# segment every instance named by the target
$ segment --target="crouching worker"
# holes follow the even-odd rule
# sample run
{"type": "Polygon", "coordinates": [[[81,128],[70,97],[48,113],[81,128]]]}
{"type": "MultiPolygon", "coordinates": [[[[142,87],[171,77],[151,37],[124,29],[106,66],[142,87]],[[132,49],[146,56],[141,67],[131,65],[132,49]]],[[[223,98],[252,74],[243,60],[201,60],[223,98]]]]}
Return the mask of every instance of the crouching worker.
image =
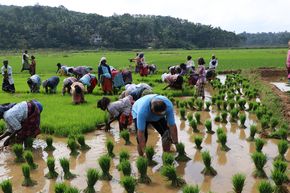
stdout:
{"type": "Polygon", "coordinates": [[[144,96],[135,102],[132,108],[132,114],[136,129],[137,133],[138,151],[140,156],[143,156],[146,144],[148,137],[148,132],[147,127],[150,123],[158,132],[162,136],[162,141],[163,151],[170,151],[170,147],[172,143],[174,144],[178,143],[178,137],[177,128],[175,122],[173,104],[169,99],[164,96],[153,94],[144,96]]]}
{"type": "Polygon", "coordinates": [[[180,90],[182,89],[183,81],[183,77],[181,75],[177,74],[171,75],[172,74],[163,73],[161,77],[162,81],[168,84],[163,90],[167,89],[169,87],[173,89],[180,89],[180,90]]]}
{"type": "Polygon", "coordinates": [[[42,85],[44,88],[46,93],[56,93],[57,86],[59,82],[59,77],[55,76],[54,76],[50,78],[44,81],[43,81],[42,85]]]}
{"type": "Polygon", "coordinates": [[[25,139],[29,137],[34,138],[40,133],[40,115],[42,111],[42,104],[35,100],[33,100],[28,102],[24,101],[16,104],[10,104],[6,105],[6,109],[5,110],[5,106],[1,105],[2,107],[0,113],[1,118],[5,121],[7,129],[5,133],[0,136],[0,140],[1,140],[8,136],[3,145],[8,146],[13,138],[16,137],[16,141],[22,143],[25,139]]]}
{"type": "Polygon", "coordinates": [[[106,125],[106,128],[110,128],[110,122],[111,124],[114,120],[118,120],[119,124],[119,127],[120,131],[124,129],[128,128],[128,126],[132,124],[132,117],[131,113],[132,105],[133,100],[131,96],[126,96],[126,97],[117,101],[113,102],[111,102],[109,98],[105,97],[98,101],[97,106],[99,108],[103,110],[103,111],[107,110],[109,112],[110,116],[109,125],[106,125]]]}
{"type": "Polygon", "coordinates": [[[86,102],[84,98],[84,93],[85,89],[83,84],[80,82],[73,82],[71,86],[71,90],[72,100],[74,104],[80,104],[86,102]]]}
{"type": "Polygon", "coordinates": [[[70,93],[71,89],[71,85],[75,82],[77,82],[77,79],[74,77],[67,77],[69,78],[65,78],[63,81],[62,95],[64,96],[66,92],[70,94],[71,92],[70,93]]]}
{"type": "Polygon", "coordinates": [[[97,79],[95,75],[93,74],[87,73],[89,74],[84,75],[82,78],[81,77],[79,81],[85,86],[87,86],[87,91],[88,93],[92,93],[98,82],[97,83],[97,79]]]}
{"type": "Polygon", "coordinates": [[[41,81],[41,77],[40,79],[39,75],[35,74],[36,75],[32,75],[29,79],[28,77],[27,83],[30,89],[30,92],[33,93],[39,93],[40,91],[41,81]]]}

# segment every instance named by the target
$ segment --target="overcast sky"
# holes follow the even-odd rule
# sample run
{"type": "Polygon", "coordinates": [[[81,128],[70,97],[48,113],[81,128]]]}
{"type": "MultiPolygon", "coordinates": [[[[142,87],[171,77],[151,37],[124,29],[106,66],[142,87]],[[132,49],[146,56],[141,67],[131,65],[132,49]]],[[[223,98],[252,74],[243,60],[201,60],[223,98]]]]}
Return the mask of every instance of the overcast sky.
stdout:
{"type": "Polygon", "coordinates": [[[18,5],[22,6],[29,5],[34,5],[38,3],[41,5],[56,6],[62,5],[71,10],[88,13],[96,13],[105,16],[112,16],[114,13],[119,14],[127,13],[134,14],[159,15],[176,17],[189,20],[195,23],[210,25],[238,33],[245,31],[248,32],[271,32],[290,31],[290,0],[197,0],[117,0],[0,0],[0,4],[7,5],[18,5]]]}

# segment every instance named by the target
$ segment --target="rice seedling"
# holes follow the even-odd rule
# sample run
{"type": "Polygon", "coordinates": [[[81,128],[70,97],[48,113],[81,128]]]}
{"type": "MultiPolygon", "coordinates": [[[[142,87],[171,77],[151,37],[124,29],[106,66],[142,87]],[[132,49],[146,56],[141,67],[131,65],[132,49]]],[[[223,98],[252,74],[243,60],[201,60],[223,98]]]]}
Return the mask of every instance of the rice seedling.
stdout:
{"type": "Polygon", "coordinates": [[[163,166],[169,165],[173,165],[174,161],[174,157],[171,153],[165,152],[164,151],[162,156],[163,166]]]}
{"type": "Polygon", "coordinates": [[[190,125],[193,130],[193,132],[198,133],[199,131],[197,127],[197,122],[194,118],[193,120],[189,122],[190,125]]]}
{"type": "Polygon", "coordinates": [[[12,149],[16,157],[15,160],[16,164],[17,163],[25,162],[25,160],[23,156],[24,151],[23,146],[22,144],[14,144],[12,147],[12,149]]]}
{"type": "Polygon", "coordinates": [[[176,100],[176,104],[177,108],[179,108],[180,100],[176,100]]]}
{"type": "Polygon", "coordinates": [[[12,193],[12,184],[10,180],[8,178],[7,180],[3,180],[0,184],[1,190],[2,188],[3,193],[12,193]]]}
{"type": "Polygon", "coordinates": [[[125,145],[130,145],[131,144],[130,139],[130,134],[128,130],[124,130],[120,132],[120,137],[124,139],[125,143],[125,145]]]}
{"type": "Polygon", "coordinates": [[[218,141],[220,142],[221,146],[221,150],[225,151],[229,151],[230,149],[226,144],[227,140],[227,136],[226,133],[222,132],[223,133],[218,134],[218,141]]]}
{"type": "Polygon", "coordinates": [[[195,186],[187,185],[183,187],[182,192],[185,193],[200,193],[200,190],[198,186],[197,185],[195,186]]]}
{"type": "Polygon", "coordinates": [[[210,134],[216,133],[212,130],[212,124],[211,120],[206,120],[205,122],[205,126],[207,130],[206,132],[210,134]]]}
{"type": "Polygon", "coordinates": [[[246,139],[249,141],[254,141],[255,137],[254,139],[256,132],[257,134],[257,129],[256,125],[251,125],[250,128],[250,136],[246,139]]]}
{"type": "Polygon", "coordinates": [[[264,115],[261,119],[261,126],[263,130],[269,128],[269,122],[270,122],[268,118],[265,116],[264,115]]]}
{"type": "Polygon", "coordinates": [[[192,109],[194,109],[194,101],[193,103],[190,99],[190,101],[188,101],[188,106],[192,109]]]}
{"type": "Polygon", "coordinates": [[[177,161],[185,162],[191,159],[186,155],[185,148],[184,144],[180,142],[181,143],[176,144],[176,150],[178,154],[178,156],[174,159],[177,161]]]}
{"type": "Polygon", "coordinates": [[[243,128],[246,128],[245,123],[246,119],[246,115],[245,114],[241,114],[239,117],[240,122],[240,126],[243,128]]]}
{"type": "Polygon", "coordinates": [[[202,171],[201,173],[205,175],[208,175],[213,176],[217,175],[217,173],[215,169],[211,166],[211,157],[209,151],[206,151],[202,152],[202,159],[205,166],[205,167],[202,171]]]}
{"type": "Polygon", "coordinates": [[[265,112],[264,112],[262,108],[258,108],[255,112],[256,112],[256,115],[259,120],[261,120],[261,119],[263,116],[265,112]]]}
{"type": "Polygon", "coordinates": [[[88,169],[86,174],[87,180],[87,186],[85,190],[84,189],[84,193],[94,193],[96,192],[94,188],[94,186],[98,180],[99,178],[99,172],[95,169],[92,168],[88,169]]]}
{"type": "Polygon", "coordinates": [[[38,165],[34,163],[33,155],[31,151],[25,151],[24,153],[24,157],[27,163],[30,167],[30,169],[35,169],[39,166],[38,165]]]}
{"type": "Polygon", "coordinates": [[[119,165],[120,169],[122,172],[124,176],[130,176],[132,171],[130,162],[129,160],[126,160],[122,161],[119,165]]]}
{"type": "Polygon", "coordinates": [[[256,151],[258,152],[262,152],[262,149],[266,142],[266,141],[260,138],[256,138],[258,139],[255,139],[255,143],[256,151]]]}
{"type": "Polygon", "coordinates": [[[111,157],[111,158],[115,157],[115,154],[113,152],[114,146],[114,142],[113,144],[112,140],[108,140],[106,141],[107,155],[111,157]]]}
{"type": "Polygon", "coordinates": [[[218,114],[214,119],[215,122],[220,122],[221,120],[221,118],[218,114]]]}
{"type": "Polygon", "coordinates": [[[161,174],[166,177],[168,181],[171,181],[171,186],[178,188],[181,187],[187,183],[184,180],[178,176],[177,175],[175,167],[171,165],[165,165],[167,166],[163,166],[161,170],[161,174]]]}
{"type": "Polygon", "coordinates": [[[217,100],[216,104],[219,111],[220,110],[221,110],[222,101],[221,100],[217,100]]]}
{"type": "Polygon", "coordinates": [[[196,104],[198,108],[197,109],[198,111],[202,111],[204,103],[202,99],[198,98],[196,101],[196,104]]]}
{"type": "Polygon", "coordinates": [[[252,111],[256,111],[260,105],[260,103],[254,102],[253,103],[253,107],[252,111]]]}
{"type": "Polygon", "coordinates": [[[65,193],[68,187],[64,182],[60,182],[62,183],[56,183],[54,187],[54,192],[57,193],[65,193]]]}
{"type": "Polygon", "coordinates": [[[78,146],[74,138],[69,138],[68,141],[68,146],[71,152],[70,155],[72,156],[76,156],[80,153],[77,151],[78,146]]]}
{"type": "Polygon", "coordinates": [[[287,152],[288,148],[288,142],[285,140],[280,140],[277,145],[279,154],[276,158],[277,159],[285,160],[285,153],[287,152]]]}
{"type": "Polygon", "coordinates": [[[28,137],[24,140],[24,146],[26,150],[28,150],[32,151],[33,147],[34,138],[28,137]]]}
{"type": "Polygon", "coordinates": [[[239,99],[238,102],[239,105],[241,110],[245,110],[246,100],[244,99],[239,99]]]}
{"type": "Polygon", "coordinates": [[[223,104],[223,110],[225,110],[226,112],[228,105],[228,103],[225,99],[222,104],[223,104]]]}
{"type": "Polygon", "coordinates": [[[201,144],[202,144],[203,139],[202,136],[194,136],[194,141],[196,146],[195,147],[196,149],[201,150],[202,148],[201,144]]]}
{"type": "Polygon", "coordinates": [[[36,181],[32,180],[30,176],[30,166],[27,164],[22,164],[22,172],[24,177],[24,181],[22,182],[22,186],[33,186],[37,184],[36,181]]]}
{"type": "Polygon", "coordinates": [[[279,124],[279,120],[277,118],[273,117],[274,118],[271,118],[270,122],[270,126],[272,130],[275,130],[276,126],[279,124]]]}
{"type": "Polygon", "coordinates": [[[279,139],[287,140],[288,132],[288,130],[283,128],[279,128],[279,129],[273,132],[269,135],[270,138],[274,138],[279,139]]]}
{"type": "Polygon", "coordinates": [[[182,120],[186,120],[185,113],[186,115],[186,112],[184,108],[181,108],[180,111],[180,119],[182,120]]]}
{"type": "Polygon", "coordinates": [[[274,170],[278,170],[282,172],[283,173],[285,173],[287,169],[288,164],[286,164],[288,163],[282,160],[278,159],[279,160],[275,160],[273,163],[274,170]]]}
{"type": "Polygon", "coordinates": [[[239,111],[237,111],[239,110],[235,108],[230,111],[231,118],[231,122],[235,122],[237,120],[239,111]]]}
{"type": "Polygon", "coordinates": [[[232,179],[233,189],[235,193],[242,193],[245,183],[246,176],[244,174],[238,173],[236,174],[232,177],[232,179]]]}
{"type": "Polygon", "coordinates": [[[254,163],[256,168],[253,174],[255,176],[253,177],[266,178],[267,176],[265,172],[264,169],[263,169],[267,161],[267,159],[266,155],[260,152],[256,152],[252,154],[251,157],[254,163]]]}
{"type": "Polygon", "coordinates": [[[288,193],[287,187],[283,186],[283,183],[287,182],[288,178],[286,174],[278,170],[272,170],[271,174],[271,178],[272,178],[276,186],[275,188],[275,192],[280,193],[288,193]]]}
{"type": "Polygon", "coordinates": [[[54,179],[58,177],[58,174],[55,170],[55,161],[53,157],[48,157],[47,160],[47,166],[49,171],[48,172],[45,176],[46,178],[50,179],[54,179]]]}
{"type": "Polygon", "coordinates": [[[216,104],[216,100],[217,100],[216,96],[212,96],[212,101],[211,99],[212,105],[215,105],[216,104]]]}
{"type": "Polygon", "coordinates": [[[127,160],[129,160],[130,156],[128,151],[123,149],[123,150],[120,151],[119,156],[120,162],[127,160]]]}
{"type": "Polygon", "coordinates": [[[230,109],[233,109],[235,106],[235,101],[233,100],[231,100],[228,102],[229,104],[230,109]]]}
{"type": "Polygon", "coordinates": [[[66,187],[65,193],[80,193],[80,190],[79,189],[75,187],[67,186],[67,189],[66,187]]]}
{"type": "Polygon", "coordinates": [[[70,167],[69,160],[66,158],[61,158],[60,160],[60,164],[63,170],[64,174],[64,179],[68,180],[72,179],[76,177],[76,175],[70,172],[70,167]]]}
{"type": "Polygon", "coordinates": [[[47,145],[44,149],[46,151],[54,151],[55,149],[55,147],[53,145],[53,138],[51,136],[47,136],[45,140],[47,145]]]}
{"type": "Polygon", "coordinates": [[[151,180],[147,174],[147,171],[148,163],[147,159],[141,156],[137,158],[136,164],[138,171],[140,175],[138,179],[138,183],[150,184],[151,182],[151,180]]]}
{"type": "Polygon", "coordinates": [[[187,115],[187,119],[189,122],[193,120],[193,114],[192,113],[188,113],[187,115]]]}
{"type": "Polygon", "coordinates": [[[85,139],[84,135],[78,135],[77,138],[78,143],[79,143],[81,151],[82,150],[88,150],[91,148],[85,143],[85,139]]]}
{"type": "Polygon", "coordinates": [[[253,102],[249,102],[248,104],[248,108],[247,111],[252,111],[254,104],[253,102]]]}
{"type": "Polygon", "coordinates": [[[212,103],[209,101],[207,101],[205,102],[206,106],[206,110],[205,108],[206,111],[210,111],[210,107],[212,103]]]}
{"type": "Polygon", "coordinates": [[[217,135],[224,133],[225,133],[224,129],[220,127],[218,127],[218,129],[216,131],[217,135]]]}
{"type": "Polygon", "coordinates": [[[135,192],[136,184],[136,180],[131,176],[125,176],[123,177],[122,177],[120,182],[122,186],[123,186],[127,193],[133,193],[135,192]]]}
{"type": "Polygon", "coordinates": [[[157,162],[153,160],[153,157],[155,153],[154,148],[151,146],[149,146],[145,148],[145,152],[147,160],[148,160],[148,164],[149,166],[153,166],[157,165],[157,162]]]}
{"type": "Polygon", "coordinates": [[[185,104],[182,100],[179,104],[179,105],[180,108],[184,108],[185,106],[185,104]]]}
{"type": "Polygon", "coordinates": [[[258,186],[259,193],[274,193],[274,188],[271,184],[270,182],[263,180],[263,182],[262,180],[258,186]]]}
{"type": "Polygon", "coordinates": [[[222,123],[227,123],[227,119],[228,113],[225,111],[224,110],[221,114],[222,119],[222,123]]]}
{"type": "MultiPolygon", "coordinates": [[[[111,158],[109,156],[105,155],[101,156],[98,160],[100,167],[102,171],[102,173],[100,177],[101,181],[102,180],[110,181],[112,178],[112,177],[109,172],[110,168],[110,166],[111,158]]],[[[121,164],[123,162],[122,160],[121,164]]]]}
{"type": "Polygon", "coordinates": [[[194,114],[194,115],[197,122],[197,124],[201,124],[201,114],[197,112],[194,114]]]}

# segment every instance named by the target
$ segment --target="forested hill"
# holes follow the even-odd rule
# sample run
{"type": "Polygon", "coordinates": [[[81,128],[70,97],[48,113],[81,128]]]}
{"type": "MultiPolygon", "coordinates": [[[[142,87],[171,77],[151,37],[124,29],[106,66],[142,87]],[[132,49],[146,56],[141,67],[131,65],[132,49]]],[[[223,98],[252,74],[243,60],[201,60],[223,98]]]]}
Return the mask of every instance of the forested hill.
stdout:
{"type": "Polygon", "coordinates": [[[210,26],[190,22],[186,20],[176,18],[160,16],[132,15],[127,14],[121,15],[114,15],[110,17],[106,17],[95,14],[88,14],[71,11],[62,6],[58,7],[34,6],[21,7],[0,5],[0,49],[25,48],[93,48],[100,47],[121,49],[144,48],[152,47],[153,48],[187,48],[234,47],[240,44],[240,37],[234,33],[210,26]]]}

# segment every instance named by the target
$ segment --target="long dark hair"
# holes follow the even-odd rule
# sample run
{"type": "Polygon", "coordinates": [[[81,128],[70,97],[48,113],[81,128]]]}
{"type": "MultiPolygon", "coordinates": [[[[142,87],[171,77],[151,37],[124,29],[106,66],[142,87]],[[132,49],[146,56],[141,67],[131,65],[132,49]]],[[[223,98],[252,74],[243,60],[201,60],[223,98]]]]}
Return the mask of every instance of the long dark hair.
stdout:
{"type": "Polygon", "coordinates": [[[110,103],[110,99],[106,97],[103,97],[102,99],[97,102],[97,107],[103,110],[106,110],[108,106],[110,103]]]}

